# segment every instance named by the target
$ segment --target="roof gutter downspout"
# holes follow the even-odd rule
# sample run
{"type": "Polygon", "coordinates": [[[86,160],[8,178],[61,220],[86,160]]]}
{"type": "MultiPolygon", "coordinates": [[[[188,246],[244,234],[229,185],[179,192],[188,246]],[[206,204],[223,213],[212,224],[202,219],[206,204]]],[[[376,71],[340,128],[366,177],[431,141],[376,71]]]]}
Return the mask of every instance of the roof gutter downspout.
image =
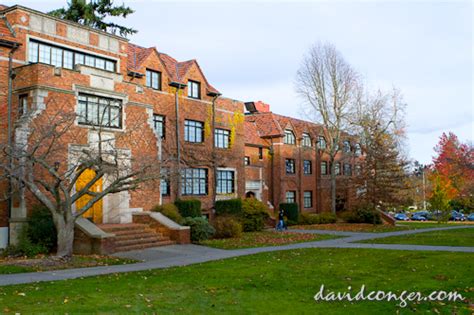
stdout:
{"type": "MultiPolygon", "coordinates": [[[[216,154],[216,150],[215,139],[213,139],[212,144],[212,163],[214,180],[213,193],[213,207],[215,210],[215,206],[217,197],[217,165],[216,161],[217,157],[216,154]]],[[[219,93],[208,93],[208,95],[213,97],[212,102],[212,137],[214,138],[216,126],[216,103],[215,105],[217,98],[222,95],[219,93]]]]}
{"type": "Polygon", "coordinates": [[[180,134],[179,101],[179,89],[183,89],[187,86],[179,82],[171,82],[170,85],[175,88],[175,110],[176,120],[175,125],[176,147],[176,178],[177,186],[176,195],[176,199],[179,199],[181,196],[181,168],[180,170],[181,162],[181,153],[180,134]]]}

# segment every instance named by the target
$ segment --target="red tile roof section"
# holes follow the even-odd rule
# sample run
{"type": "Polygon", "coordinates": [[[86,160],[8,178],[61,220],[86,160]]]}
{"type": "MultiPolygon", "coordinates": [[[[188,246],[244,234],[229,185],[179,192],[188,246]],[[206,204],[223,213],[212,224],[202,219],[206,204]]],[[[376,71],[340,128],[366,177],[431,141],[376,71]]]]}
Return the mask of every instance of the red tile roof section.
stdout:
{"type": "Polygon", "coordinates": [[[158,52],[155,47],[145,48],[134,44],[128,43],[128,61],[127,65],[129,69],[133,71],[138,71],[145,60],[150,56],[153,51],[157,51],[156,52],[163,63],[172,81],[178,82],[183,84],[187,84],[182,79],[185,77],[191,67],[195,64],[202,73],[207,86],[207,92],[220,93],[213,86],[209,84],[197,62],[195,59],[190,60],[182,62],[178,62],[177,60],[166,54],[158,52]]]}

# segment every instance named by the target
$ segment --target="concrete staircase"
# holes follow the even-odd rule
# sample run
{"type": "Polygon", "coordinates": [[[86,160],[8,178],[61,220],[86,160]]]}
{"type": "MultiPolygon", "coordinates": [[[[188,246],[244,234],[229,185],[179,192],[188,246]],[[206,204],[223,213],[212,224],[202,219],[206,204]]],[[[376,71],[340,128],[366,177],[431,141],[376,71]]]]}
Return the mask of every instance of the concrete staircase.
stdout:
{"type": "Polygon", "coordinates": [[[114,252],[121,252],[168,245],[175,244],[170,238],[163,235],[150,228],[147,224],[130,223],[128,224],[98,224],[97,226],[106,233],[114,234],[114,252]]]}

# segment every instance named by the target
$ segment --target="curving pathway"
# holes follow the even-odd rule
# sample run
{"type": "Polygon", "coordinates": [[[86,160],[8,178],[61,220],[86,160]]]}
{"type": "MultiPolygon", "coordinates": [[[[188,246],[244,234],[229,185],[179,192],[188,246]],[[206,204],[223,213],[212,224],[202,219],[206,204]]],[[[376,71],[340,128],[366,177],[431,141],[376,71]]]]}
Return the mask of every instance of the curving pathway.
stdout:
{"type": "Polygon", "coordinates": [[[468,252],[474,253],[474,247],[433,246],[415,245],[377,244],[355,243],[359,241],[394,236],[420,233],[434,231],[465,228],[474,228],[474,226],[465,226],[461,227],[448,227],[378,233],[366,233],[323,230],[290,230],[296,232],[304,233],[327,234],[345,236],[344,238],[276,246],[229,250],[218,249],[197,245],[173,245],[113,254],[119,257],[141,260],[144,262],[133,264],[82,268],[42,272],[4,275],[0,275],[0,286],[29,283],[44,281],[54,281],[109,274],[157,269],[179,266],[183,266],[222,259],[267,252],[307,248],[366,248],[398,250],[468,252]]]}

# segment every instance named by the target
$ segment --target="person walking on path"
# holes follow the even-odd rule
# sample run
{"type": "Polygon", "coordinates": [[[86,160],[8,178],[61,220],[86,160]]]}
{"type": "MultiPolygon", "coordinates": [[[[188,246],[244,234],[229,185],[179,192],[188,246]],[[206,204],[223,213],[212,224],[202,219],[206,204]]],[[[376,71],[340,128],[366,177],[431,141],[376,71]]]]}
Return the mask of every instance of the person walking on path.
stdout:
{"type": "Polygon", "coordinates": [[[278,231],[282,231],[283,229],[287,230],[287,227],[284,221],[284,213],[283,209],[280,209],[278,219],[278,223],[276,228],[278,231]]]}

